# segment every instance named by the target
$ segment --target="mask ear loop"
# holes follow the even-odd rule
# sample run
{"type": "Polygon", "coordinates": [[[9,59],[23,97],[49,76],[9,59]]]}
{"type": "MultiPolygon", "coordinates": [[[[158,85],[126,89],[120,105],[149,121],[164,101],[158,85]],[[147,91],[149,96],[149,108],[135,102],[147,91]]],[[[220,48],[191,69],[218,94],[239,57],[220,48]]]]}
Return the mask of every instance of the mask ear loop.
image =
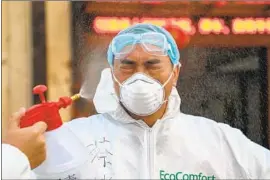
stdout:
{"type": "Polygon", "coordinates": [[[170,80],[173,74],[174,69],[175,69],[178,65],[180,69],[181,65],[182,64],[178,63],[173,65],[173,69],[169,77],[166,81],[162,86],[162,88],[164,88],[170,80]]]}
{"type": "MultiPolygon", "coordinates": [[[[179,68],[179,71],[181,69],[182,65],[179,61],[176,65],[175,63],[175,68],[179,68]]],[[[178,86],[177,85],[177,82],[173,84],[174,87],[178,86]]]]}
{"type": "MultiPolygon", "coordinates": [[[[112,65],[110,65],[112,75],[113,79],[117,82],[120,87],[124,86],[119,82],[117,78],[115,77],[114,72],[112,65]]],[[[120,103],[121,101],[115,93],[111,92],[110,94],[116,101],[116,102],[120,103]]]]}
{"type": "Polygon", "coordinates": [[[112,74],[113,79],[117,82],[120,87],[124,86],[118,81],[119,80],[115,77],[113,68],[114,67],[110,66],[112,74]]]}
{"type": "MultiPolygon", "coordinates": [[[[173,69],[169,77],[164,84],[163,84],[161,89],[165,89],[164,88],[170,80],[173,74],[174,69],[177,67],[181,68],[181,66],[182,66],[180,62],[178,62],[178,63],[173,65],[173,69]]],[[[165,103],[168,102],[168,98],[161,103],[163,104],[165,103]]]]}

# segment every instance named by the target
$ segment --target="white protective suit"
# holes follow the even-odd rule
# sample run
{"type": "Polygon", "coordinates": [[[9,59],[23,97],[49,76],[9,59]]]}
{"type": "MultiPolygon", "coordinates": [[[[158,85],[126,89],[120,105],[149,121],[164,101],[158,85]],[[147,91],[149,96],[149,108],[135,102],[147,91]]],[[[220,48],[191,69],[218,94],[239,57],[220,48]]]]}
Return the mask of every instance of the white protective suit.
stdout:
{"type": "MultiPolygon", "coordinates": [[[[109,86],[106,91],[99,91],[103,84],[107,86],[105,82],[112,81],[111,76],[103,76],[97,91],[94,102],[98,109],[102,114],[97,115],[86,118],[80,118],[65,124],[75,133],[89,150],[92,164],[90,169],[93,179],[151,179],[172,180],[176,179],[191,180],[234,179],[270,179],[270,152],[266,149],[252,142],[248,139],[238,130],[230,127],[230,126],[201,117],[184,114],[180,112],[180,105],[181,101],[176,89],[173,90],[169,99],[168,108],[166,113],[162,119],[158,120],[154,126],[150,128],[141,120],[134,120],[126,113],[122,107],[118,105],[114,106],[115,102],[115,98],[106,98],[108,94],[102,97],[102,93],[110,93],[114,92],[113,87],[109,86]],[[104,103],[95,103],[95,102],[100,101],[104,103]]],[[[25,172],[30,177],[31,170],[23,165],[27,163],[27,158],[21,153],[15,156],[10,150],[8,157],[7,151],[3,148],[5,154],[3,158],[3,169],[4,177],[15,178],[19,179],[27,176],[15,176],[25,172]],[[21,171],[10,168],[15,165],[21,171]],[[17,160],[17,165],[12,161],[17,160]],[[18,160],[23,157],[25,160],[18,160]]],[[[107,69],[104,73],[108,73],[107,69]]]]}
{"type": "Polygon", "coordinates": [[[31,170],[30,166],[29,161],[25,154],[23,154],[20,150],[13,146],[8,144],[2,144],[2,179],[34,179],[35,177],[31,170]]]}
{"type": "MultiPolygon", "coordinates": [[[[135,120],[130,117],[120,105],[113,107],[113,98],[106,99],[104,94],[104,99],[97,97],[102,97],[102,94],[96,95],[95,101],[100,101],[100,110],[105,113],[85,118],[80,118],[72,121],[66,124],[81,140],[88,149],[91,157],[92,166],[90,170],[94,179],[165,179],[207,180],[218,179],[270,179],[270,151],[254,143],[244,136],[242,132],[225,124],[201,117],[184,114],[180,112],[180,105],[181,101],[177,91],[174,87],[170,96],[167,110],[163,118],[158,120],[151,129],[141,120],[135,120]]],[[[107,85],[105,81],[112,81],[111,77],[107,76],[103,76],[100,83],[107,85]]],[[[108,89],[105,91],[99,91],[100,85],[97,90],[97,93],[111,93],[114,89],[108,89]]]]}

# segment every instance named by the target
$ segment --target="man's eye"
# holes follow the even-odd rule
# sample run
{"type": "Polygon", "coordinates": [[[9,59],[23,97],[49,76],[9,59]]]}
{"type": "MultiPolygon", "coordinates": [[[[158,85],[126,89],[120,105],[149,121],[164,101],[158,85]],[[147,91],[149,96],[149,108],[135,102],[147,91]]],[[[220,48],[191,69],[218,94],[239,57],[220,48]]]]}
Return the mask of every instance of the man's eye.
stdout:
{"type": "Polygon", "coordinates": [[[158,59],[151,59],[145,62],[146,67],[150,70],[157,70],[161,68],[162,67],[160,62],[162,61],[158,59]]]}
{"type": "Polygon", "coordinates": [[[125,69],[131,69],[135,66],[131,64],[124,64],[120,66],[120,68],[125,69]]]}
{"type": "Polygon", "coordinates": [[[120,59],[121,65],[133,65],[136,63],[134,61],[127,59],[122,59],[121,61],[120,59]]]}
{"type": "Polygon", "coordinates": [[[130,65],[123,65],[121,66],[120,67],[120,71],[122,71],[124,73],[130,73],[134,72],[134,66],[130,65]]]}
{"type": "Polygon", "coordinates": [[[158,70],[162,68],[160,65],[155,65],[157,64],[153,65],[149,65],[148,68],[148,69],[153,70],[158,70]]]}

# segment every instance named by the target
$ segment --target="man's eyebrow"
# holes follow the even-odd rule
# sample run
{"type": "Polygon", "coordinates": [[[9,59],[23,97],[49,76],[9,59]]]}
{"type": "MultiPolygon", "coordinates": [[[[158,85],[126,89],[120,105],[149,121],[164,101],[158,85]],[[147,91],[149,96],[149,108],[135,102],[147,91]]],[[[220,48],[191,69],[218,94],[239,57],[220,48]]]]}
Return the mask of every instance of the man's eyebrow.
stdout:
{"type": "Polygon", "coordinates": [[[156,64],[161,63],[161,60],[159,59],[150,59],[146,61],[145,60],[145,64],[156,64]]]}
{"type": "Polygon", "coordinates": [[[122,59],[124,60],[120,60],[121,64],[135,64],[135,61],[127,59],[122,59]]]}

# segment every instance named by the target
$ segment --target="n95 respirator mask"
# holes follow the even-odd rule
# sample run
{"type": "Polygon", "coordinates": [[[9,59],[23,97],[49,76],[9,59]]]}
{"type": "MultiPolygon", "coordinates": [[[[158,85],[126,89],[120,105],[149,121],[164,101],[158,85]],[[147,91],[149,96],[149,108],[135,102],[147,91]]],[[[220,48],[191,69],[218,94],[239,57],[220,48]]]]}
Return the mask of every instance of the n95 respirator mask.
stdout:
{"type": "Polygon", "coordinates": [[[172,72],[167,80],[163,85],[158,81],[147,75],[143,73],[136,73],[122,83],[119,82],[113,74],[113,76],[116,82],[119,84],[120,88],[120,101],[127,110],[136,115],[141,116],[147,116],[152,114],[159,110],[162,105],[166,102],[165,97],[165,93],[164,88],[171,78],[173,73],[174,72],[172,72]]]}

